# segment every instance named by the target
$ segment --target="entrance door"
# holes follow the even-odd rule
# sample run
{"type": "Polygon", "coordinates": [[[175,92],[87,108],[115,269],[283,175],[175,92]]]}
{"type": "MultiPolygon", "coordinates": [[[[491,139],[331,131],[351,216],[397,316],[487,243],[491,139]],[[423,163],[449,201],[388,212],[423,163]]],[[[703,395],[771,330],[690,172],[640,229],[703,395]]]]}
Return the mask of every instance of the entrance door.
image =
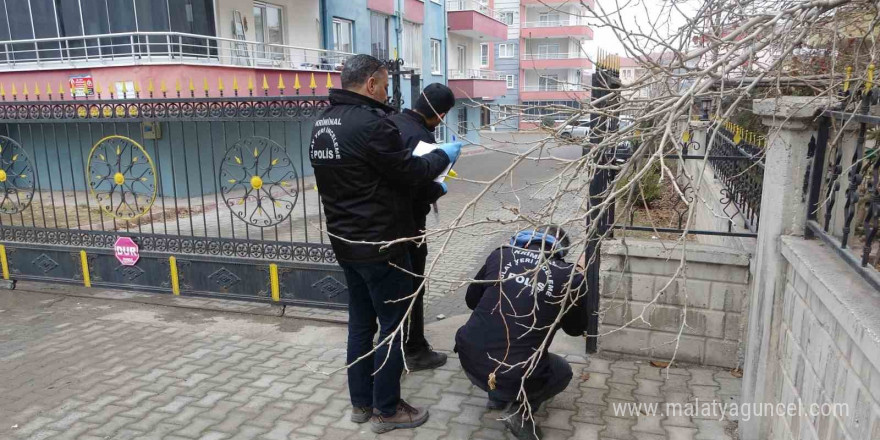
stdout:
{"type": "Polygon", "coordinates": [[[491,124],[490,111],[488,107],[481,107],[481,112],[480,117],[481,127],[487,127],[491,124]]]}

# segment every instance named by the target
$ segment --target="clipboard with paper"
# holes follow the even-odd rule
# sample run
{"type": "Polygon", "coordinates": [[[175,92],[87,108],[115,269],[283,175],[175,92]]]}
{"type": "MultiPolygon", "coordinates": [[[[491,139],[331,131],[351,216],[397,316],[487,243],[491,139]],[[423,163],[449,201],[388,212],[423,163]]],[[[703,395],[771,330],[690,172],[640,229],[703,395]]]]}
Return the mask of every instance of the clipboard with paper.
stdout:
{"type": "MultiPolygon", "coordinates": [[[[413,151],[413,156],[422,156],[431,152],[439,148],[437,144],[428,143],[421,140],[417,145],[413,151]]],[[[444,181],[449,175],[451,169],[454,164],[454,162],[448,165],[443,171],[434,181],[438,183],[443,183],[444,181]]]]}

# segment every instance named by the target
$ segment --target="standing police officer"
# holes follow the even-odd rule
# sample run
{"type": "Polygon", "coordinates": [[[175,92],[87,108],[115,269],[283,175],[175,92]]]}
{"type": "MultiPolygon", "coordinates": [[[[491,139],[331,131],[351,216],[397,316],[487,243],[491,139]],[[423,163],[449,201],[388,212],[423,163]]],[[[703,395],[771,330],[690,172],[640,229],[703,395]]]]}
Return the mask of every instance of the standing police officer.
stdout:
{"type": "MultiPolygon", "coordinates": [[[[456,104],[453,91],[443,84],[434,83],[427,86],[415,101],[412,110],[406,109],[390,118],[398,128],[403,139],[404,145],[412,152],[420,142],[435,143],[434,129],[440,125],[444,116],[456,104]]],[[[405,342],[405,355],[407,367],[413,371],[436,368],[446,364],[447,355],[432,350],[425,337],[424,330],[424,301],[425,289],[422,288],[410,316],[407,338],[405,342]]],[[[431,205],[447,192],[446,184],[432,182],[413,188],[412,213],[415,229],[410,236],[421,235],[426,228],[426,218],[431,209],[431,205]]],[[[428,250],[426,244],[410,241],[408,245],[413,271],[414,291],[422,287],[428,250]]]]}
{"type": "Polygon", "coordinates": [[[403,358],[399,349],[400,333],[391,341],[385,341],[401,322],[408,307],[408,301],[390,302],[412,294],[411,264],[405,241],[388,246],[387,242],[406,237],[414,230],[410,188],[427,183],[437,177],[459,154],[461,145],[445,144],[441,148],[421,157],[414,157],[403,144],[398,129],[386,118],[393,110],[382,103],[387,99],[388,71],[382,62],[370,55],[355,55],[348,59],[341,74],[342,89],[330,90],[330,105],[317,120],[312,132],[309,155],[322,200],[330,241],[346,279],[349,293],[349,328],[347,358],[349,364],[372,350],[377,327],[381,345],[374,355],[351,366],[348,373],[349,390],[353,407],[352,422],[363,423],[372,419],[372,431],[379,433],[401,428],[413,428],[424,423],[428,417],[426,409],[413,407],[400,398],[400,378],[403,368],[403,358]]]}

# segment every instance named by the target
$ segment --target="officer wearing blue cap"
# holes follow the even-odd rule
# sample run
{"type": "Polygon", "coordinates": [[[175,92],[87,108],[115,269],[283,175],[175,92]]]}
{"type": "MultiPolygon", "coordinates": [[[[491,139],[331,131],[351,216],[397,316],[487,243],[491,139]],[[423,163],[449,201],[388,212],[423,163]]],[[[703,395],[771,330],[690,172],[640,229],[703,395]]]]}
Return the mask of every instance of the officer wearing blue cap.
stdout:
{"type": "Polygon", "coordinates": [[[540,431],[523,408],[519,392],[525,376],[525,391],[532,412],[537,411],[539,405],[564,390],[572,378],[572,369],[563,358],[547,351],[558,328],[572,336],[582,336],[586,330],[588,311],[585,296],[587,292],[582,262],[576,266],[563,260],[571,245],[565,231],[555,224],[522,230],[514,235],[508,244],[492,251],[466,292],[466,303],[473,312],[468,321],[457,331],[455,349],[466,374],[474,384],[487,392],[491,409],[505,409],[504,424],[519,439],[540,438],[540,431]],[[528,361],[546,340],[536,365],[528,361]],[[563,311],[562,319],[556,327],[552,325],[563,311]]]}

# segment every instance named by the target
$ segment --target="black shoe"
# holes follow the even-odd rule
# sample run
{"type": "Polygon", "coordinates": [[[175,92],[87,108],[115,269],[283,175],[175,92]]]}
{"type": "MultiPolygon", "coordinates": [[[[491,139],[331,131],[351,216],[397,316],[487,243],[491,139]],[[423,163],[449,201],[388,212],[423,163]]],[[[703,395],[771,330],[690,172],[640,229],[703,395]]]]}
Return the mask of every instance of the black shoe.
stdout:
{"type": "Polygon", "coordinates": [[[502,422],[511,433],[519,440],[540,440],[542,437],[542,433],[539,427],[535,425],[533,417],[525,418],[523,414],[524,410],[521,410],[519,403],[513,402],[507,408],[504,413],[502,422]]]}
{"type": "Polygon", "coordinates": [[[447,355],[432,350],[432,349],[428,344],[422,348],[405,354],[406,365],[410,371],[417,371],[437,368],[445,364],[447,360],[447,355]]]}
{"type": "Polygon", "coordinates": [[[373,409],[370,407],[353,407],[351,416],[350,420],[355,423],[361,424],[369,421],[373,415],[373,409]]]}
{"type": "Polygon", "coordinates": [[[502,410],[506,408],[508,404],[509,403],[497,400],[490,398],[489,398],[486,404],[486,408],[490,410],[502,410]]]}

